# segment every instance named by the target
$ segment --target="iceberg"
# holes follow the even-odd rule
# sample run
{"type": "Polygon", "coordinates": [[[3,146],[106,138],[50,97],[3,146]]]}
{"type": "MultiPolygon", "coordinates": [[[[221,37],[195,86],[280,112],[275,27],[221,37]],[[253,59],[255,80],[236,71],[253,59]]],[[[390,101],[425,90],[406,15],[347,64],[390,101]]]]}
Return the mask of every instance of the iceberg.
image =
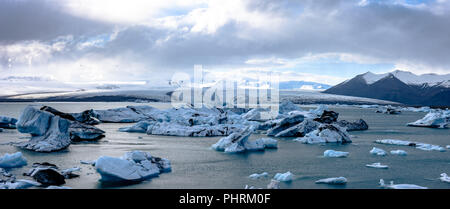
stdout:
{"type": "Polygon", "coordinates": [[[337,125],[331,124],[321,124],[318,129],[311,132],[305,135],[305,137],[296,139],[294,140],[307,144],[328,143],[339,143],[343,144],[352,142],[348,133],[345,129],[337,125]]]}
{"type": "Polygon", "coordinates": [[[443,182],[450,183],[450,178],[446,173],[442,173],[441,175],[440,173],[440,180],[443,182]]]}
{"type": "Polygon", "coordinates": [[[403,150],[392,150],[389,152],[393,155],[406,156],[407,154],[407,152],[403,150]]]}
{"type": "Polygon", "coordinates": [[[430,112],[421,119],[411,123],[406,124],[409,126],[421,127],[440,128],[448,128],[450,123],[450,110],[443,110],[441,111],[434,111],[430,112]]]}
{"type": "Polygon", "coordinates": [[[313,120],[322,123],[329,124],[337,122],[338,116],[339,118],[339,113],[333,112],[335,111],[330,111],[324,110],[320,117],[318,118],[316,118],[313,120]]]}
{"type": "Polygon", "coordinates": [[[314,183],[319,184],[329,184],[338,185],[342,185],[347,183],[347,179],[344,177],[333,177],[331,178],[327,178],[318,180],[314,183]]]}
{"type": "Polygon", "coordinates": [[[17,119],[9,117],[4,116],[0,116],[0,128],[9,129],[15,129],[16,127],[17,119]]]}
{"type": "Polygon", "coordinates": [[[380,156],[385,156],[386,154],[387,153],[383,150],[379,148],[373,147],[373,148],[370,152],[370,154],[380,156]]]}
{"type": "Polygon", "coordinates": [[[17,152],[12,154],[7,153],[2,156],[0,156],[0,168],[14,168],[21,167],[27,165],[27,161],[23,156],[21,152],[17,152]]]}
{"type": "Polygon", "coordinates": [[[325,105],[321,104],[315,109],[310,109],[309,112],[315,115],[320,116],[325,112],[323,111],[327,111],[328,109],[329,108],[325,105]]]}
{"type": "Polygon", "coordinates": [[[232,153],[248,151],[254,151],[263,150],[266,148],[276,148],[277,144],[276,140],[267,138],[263,138],[254,140],[249,140],[250,135],[254,132],[253,127],[246,127],[245,129],[239,132],[235,132],[226,137],[221,138],[219,141],[211,146],[214,150],[227,152],[228,153],[232,153]]]}
{"type": "Polygon", "coordinates": [[[292,114],[287,117],[282,119],[275,124],[274,127],[270,128],[267,132],[267,135],[270,136],[275,136],[279,133],[293,126],[302,122],[303,122],[305,117],[301,114],[292,114]]]}
{"type": "Polygon", "coordinates": [[[345,120],[342,120],[336,123],[341,127],[345,127],[347,131],[356,131],[367,130],[369,128],[367,123],[362,119],[360,119],[354,122],[349,122],[345,120]]]}
{"type": "Polygon", "coordinates": [[[64,149],[70,145],[71,141],[69,131],[70,121],[69,121],[58,116],[55,116],[51,113],[42,111],[32,106],[28,106],[24,110],[17,123],[17,128],[19,132],[24,133],[30,133],[32,137],[29,141],[25,142],[13,143],[18,147],[39,152],[49,152],[56,151],[64,149]]]}
{"type": "Polygon", "coordinates": [[[293,111],[303,111],[300,107],[289,100],[283,100],[280,104],[279,109],[279,113],[282,114],[286,114],[293,111]]]}
{"type": "Polygon", "coordinates": [[[378,162],[379,163],[366,164],[366,167],[375,168],[386,169],[389,167],[386,165],[382,165],[382,164],[378,162]]]}
{"type": "Polygon", "coordinates": [[[266,172],[262,172],[264,173],[258,174],[259,173],[252,174],[248,177],[252,179],[257,179],[265,177],[268,177],[268,173],[266,172]]]}
{"type": "Polygon", "coordinates": [[[438,145],[435,145],[418,142],[414,142],[402,140],[390,139],[383,139],[381,140],[376,140],[375,143],[384,144],[394,145],[407,146],[411,146],[421,150],[428,151],[439,151],[444,152],[445,150],[445,148],[438,145]]]}
{"type": "Polygon", "coordinates": [[[267,184],[267,189],[280,189],[279,182],[280,184],[280,181],[272,179],[268,185],[267,184]]]}
{"type": "Polygon", "coordinates": [[[394,184],[394,182],[392,181],[390,181],[390,185],[386,185],[383,179],[382,180],[381,178],[379,183],[381,187],[383,187],[391,189],[427,189],[427,187],[424,187],[412,184],[394,184]]]}
{"type": "Polygon", "coordinates": [[[142,133],[146,133],[148,128],[148,127],[153,125],[157,122],[153,121],[139,121],[139,122],[131,126],[120,128],[119,127],[119,131],[124,132],[129,132],[142,133]]]}
{"type": "Polygon", "coordinates": [[[317,122],[310,119],[305,119],[304,121],[300,123],[282,131],[275,135],[275,137],[303,137],[307,134],[317,129],[320,125],[321,124],[317,122]]]}
{"type": "Polygon", "coordinates": [[[20,180],[16,180],[13,182],[7,181],[9,182],[0,183],[0,189],[26,189],[32,187],[36,187],[41,186],[41,184],[37,182],[30,180],[22,179],[18,179],[20,180]]]}
{"type": "Polygon", "coordinates": [[[153,157],[150,153],[141,151],[133,151],[125,153],[121,158],[110,157],[108,156],[103,156],[97,159],[95,165],[96,170],[101,176],[100,181],[105,182],[132,181],[142,181],[149,178],[157,176],[161,173],[165,172],[169,172],[171,169],[170,161],[167,159],[157,157],[153,157]]]}
{"type": "Polygon", "coordinates": [[[349,154],[349,152],[345,152],[332,150],[326,150],[323,155],[325,156],[323,157],[334,158],[343,158],[348,156],[349,154]]]}
{"type": "Polygon", "coordinates": [[[285,173],[279,173],[275,174],[274,179],[274,180],[286,182],[288,181],[292,181],[293,179],[293,174],[289,171],[285,173]]]}

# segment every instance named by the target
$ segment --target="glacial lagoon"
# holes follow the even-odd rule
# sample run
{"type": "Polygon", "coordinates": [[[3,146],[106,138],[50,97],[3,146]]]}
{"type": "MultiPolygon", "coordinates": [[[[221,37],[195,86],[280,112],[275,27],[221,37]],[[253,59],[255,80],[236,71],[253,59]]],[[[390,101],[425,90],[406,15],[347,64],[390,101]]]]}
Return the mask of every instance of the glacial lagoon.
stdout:
{"type": "MultiPolygon", "coordinates": [[[[373,142],[378,139],[396,139],[428,143],[443,146],[450,145],[450,129],[436,129],[405,126],[406,124],[422,118],[426,113],[411,112],[405,111],[398,115],[391,115],[375,113],[375,109],[364,109],[355,107],[329,106],[329,109],[339,113],[339,119],[350,120],[364,119],[369,125],[369,130],[351,132],[353,143],[342,145],[331,144],[321,145],[309,145],[294,141],[292,137],[278,139],[278,149],[269,149],[264,151],[232,154],[215,151],[209,148],[222,137],[180,137],[148,135],[141,133],[133,133],[119,132],[118,129],[131,124],[107,123],[97,125],[106,132],[106,137],[97,142],[84,142],[70,145],[67,150],[51,153],[38,153],[19,149],[9,145],[0,145],[0,155],[21,151],[28,161],[28,166],[13,169],[9,172],[23,179],[22,173],[27,172],[34,162],[49,162],[57,165],[63,169],[77,166],[81,168],[80,177],[66,180],[65,186],[73,188],[93,189],[108,188],[129,188],[152,189],[166,188],[170,189],[187,188],[242,189],[247,185],[259,188],[265,188],[275,174],[289,171],[294,174],[293,182],[280,182],[281,189],[298,189],[363,188],[374,189],[379,188],[379,179],[383,179],[387,182],[393,181],[397,184],[408,183],[435,189],[450,189],[450,184],[439,181],[440,173],[450,173],[450,149],[444,152],[434,151],[424,151],[413,147],[378,144],[373,142]],[[99,182],[100,176],[91,165],[81,164],[80,161],[92,161],[101,156],[118,157],[131,150],[149,151],[152,155],[170,159],[173,171],[137,184],[106,184],[99,182]],[[344,176],[348,181],[346,185],[338,185],[314,184],[317,179],[344,176]],[[349,152],[349,156],[345,158],[323,158],[323,152],[328,149],[349,152]],[[381,148],[387,152],[387,156],[375,156],[368,152],[374,147],[381,148]],[[267,178],[251,179],[249,175],[264,172],[269,174],[267,178]],[[380,169],[365,166],[377,162],[390,167],[386,169],[380,169]],[[404,150],[409,154],[405,156],[391,155],[390,150],[404,150]]],[[[89,109],[105,109],[143,104],[120,102],[95,102],[89,103],[77,102],[75,103],[38,103],[50,106],[64,112],[79,112],[89,109]]],[[[0,108],[0,115],[18,118],[23,109],[31,103],[1,103],[0,108]]],[[[22,134],[15,130],[5,129],[0,135],[0,143],[28,140],[30,134],[22,134]]],[[[159,109],[171,108],[169,103],[145,103],[159,109]]],[[[252,134],[251,139],[266,137],[265,135],[252,134]]],[[[315,105],[301,106],[305,110],[315,108],[315,105]]]]}

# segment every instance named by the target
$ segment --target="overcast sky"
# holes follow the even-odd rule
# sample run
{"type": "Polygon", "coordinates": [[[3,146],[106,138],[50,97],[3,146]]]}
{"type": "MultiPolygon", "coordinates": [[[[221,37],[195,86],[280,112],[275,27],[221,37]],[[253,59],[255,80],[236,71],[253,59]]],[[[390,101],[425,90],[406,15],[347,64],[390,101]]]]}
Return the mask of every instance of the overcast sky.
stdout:
{"type": "Polygon", "coordinates": [[[192,72],[194,64],[201,64],[207,70],[222,76],[251,76],[257,70],[281,71],[283,80],[301,80],[335,84],[358,74],[370,71],[378,73],[391,71],[397,69],[410,71],[418,74],[429,73],[450,73],[450,0],[294,0],[290,1],[274,0],[213,1],[201,0],[39,0],[1,0],[0,5],[0,77],[11,76],[41,76],[65,82],[130,81],[148,80],[155,83],[165,82],[177,71],[192,72]]]}

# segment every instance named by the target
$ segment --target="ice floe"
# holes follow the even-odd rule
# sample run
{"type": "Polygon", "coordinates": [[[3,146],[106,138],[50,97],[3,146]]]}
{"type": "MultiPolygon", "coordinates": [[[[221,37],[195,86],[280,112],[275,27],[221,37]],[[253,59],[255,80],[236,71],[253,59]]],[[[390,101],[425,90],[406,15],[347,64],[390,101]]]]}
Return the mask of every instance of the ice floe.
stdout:
{"type": "Polygon", "coordinates": [[[440,173],[440,178],[439,179],[443,182],[450,183],[450,178],[446,173],[442,173],[441,175],[440,173]]]}
{"type": "Polygon", "coordinates": [[[384,165],[378,162],[379,163],[366,164],[366,167],[375,168],[386,169],[389,167],[386,165],[384,165]]]}
{"type": "Polygon", "coordinates": [[[320,125],[321,124],[317,122],[310,119],[305,119],[305,120],[298,124],[284,130],[275,135],[275,137],[303,137],[307,134],[317,129],[320,125]]]}
{"type": "Polygon", "coordinates": [[[370,149],[370,154],[374,155],[383,156],[387,155],[387,154],[384,150],[379,148],[373,147],[371,151],[370,149]]]}
{"type": "Polygon", "coordinates": [[[118,158],[106,156],[103,156],[97,159],[95,165],[96,170],[101,176],[101,181],[106,182],[129,181],[142,181],[151,177],[157,176],[161,173],[165,172],[169,172],[171,169],[170,161],[167,159],[157,157],[153,157],[150,153],[141,151],[133,151],[125,153],[122,157],[118,158]]]}
{"type": "Polygon", "coordinates": [[[268,177],[268,173],[266,172],[265,172],[258,174],[259,173],[251,174],[249,177],[249,178],[254,179],[256,179],[268,177]]]}
{"type": "Polygon", "coordinates": [[[421,127],[440,128],[448,128],[450,125],[450,110],[441,110],[437,111],[432,111],[425,115],[424,118],[418,120],[414,122],[406,124],[409,126],[421,127]]]}
{"type": "Polygon", "coordinates": [[[407,152],[403,150],[392,150],[389,152],[393,155],[406,156],[407,154],[407,152]]]}
{"type": "Polygon", "coordinates": [[[12,168],[21,167],[27,165],[27,160],[23,156],[21,152],[17,152],[12,154],[6,153],[2,156],[0,156],[0,168],[12,168]]]}
{"type": "Polygon", "coordinates": [[[327,178],[318,180],[314,183],[319,184],[327,184],[340,185],[345,184],[347,183],[347,179],[344,177],[333,177],[331,178],[327,178]]]}
{"type": "Polygon", "coordinates": [[[392,145],[409,146],[411,146],[421,150],[430,151],[439,151],[444,152],[445,150],[445,148],[438,145],[435,145],[418,142],[414,142],[402,140],[392,139],[383,139],[379,140],[376,140],[375,143],[392,145]]]}
{"type": "Polygon", "coordinates": [[[325,151],[324,151],[323,155],[324,157],[333,158],[343,158],[348,156],[349,154],[349,152],[345,152],[332,150],[327,150],[325,151]]]}
{"type": "Polygon", "coordinates": [[[381,178],[379,183],[381,187],[392,189],[427,189],[427,187],[424,187],[412,184],[394,184],[393,180],[392,182],[391,180],[389,185],[386,185],[383,179],[382,180],[381,178]]]}
{"type": "Polygon", "coordinates": [[[288,182],[286,181],[291,181],[293,180],[293,176],[295,176],[289,171],[285,173],[276,173],[273,179],[279,181],[288,182]]]}

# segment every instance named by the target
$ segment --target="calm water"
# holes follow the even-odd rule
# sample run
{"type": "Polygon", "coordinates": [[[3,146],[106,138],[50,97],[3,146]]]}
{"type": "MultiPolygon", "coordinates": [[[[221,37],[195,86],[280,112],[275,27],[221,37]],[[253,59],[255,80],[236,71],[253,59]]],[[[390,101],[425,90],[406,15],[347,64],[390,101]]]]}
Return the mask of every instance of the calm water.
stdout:
{"type": "MultiPolygon", "coordinates": [[[[409,147],[382,145],[373,143],[375,139],[391,138],[424,142],[444,146],[450,144],[450,130],[441,130],[424,128],[406,127],[406,123],[422,118],[426,113],[405,112],[400,115],[387,115],[374,113],[374,109],[361,109],[350,107],[333,107],[332,110],[340,113],[340,119],[352,120],[363,118],[369,125],[369,131],[351,132],[355,137],[352,144],[344,145],[307,145],[287,139],[279,139],[278,149],[244,154],[226,154],[208,149],[221,137],[198,138],[155,136],[137,133],[118,133],[117,128],[130,124],[100,124],[98,127],[106,131],[106,137],[96,143],[88,143],[72,144],[67,150],[49,154],[26,151],[7,145],[0,145],[0,154],[22,151],[30,165],[10,171],[22,179],[22,173],[30,168],[33,162],[51,162],[62,168],[77,166],[82,168],[81,177],[68,180],[65,186],[76,188],[229,188],[241,189],[247,184],[265,188],[274,173],[291,171],[295,175],[294,182],[280,184],[281,188],[378,188],[378,182],[380,178],[397,183],[409,183],[434,188],[450,188],[450,184],[440,182],[438,178],[442,172],[450,173],[450,152],[424,151],[409,147]],[[91,165],[81,165],[79,160],[94,160],[103,155],[118,157],[131,150],[149,151],[153,155],[170,159],[172,164],[172,172],[163,174],[158,177],[138,184],[128,185],[105,185],[97,181],[100,177],[91,165]],[[346,186],[321,185],[313,183],[319,178],[344,176],[349,180],[346,186]],[[388,152],[395,149],[402,149],[408,152],[408,156],[400,156],[388,155],[383,157],[370,155],[369,151],[375,146],[388,152]],[[322,158],[323,152],[328,149],[350,152],[349,158],[322,158]],[[269,172],[270,178],[255,180],[247,178],[251,173],[269,172]],[[389,169],[366,168],[365,164],[380,162],[388,165],[389,169]]],[[[78,112],[88,109],[102,109],[143,104],[129,103],[47,103],[54,108],[66,112],[78,112]]],[[[0,108],[0,115],[18,117],[27,103],[1,103],[0,108]]],[[[5,130],[0,135],[0,143],[22,140],[27,140],[28,134],[21,134],[14,130],[5,130]]],[[[170,104],[158,103],[149,103],[158,108],[169,108],[170,104]]],[[[260,135],[253,135],[252,138],[264,137],[260,135]]],[[[307,109],[312,106],[302,106],[307,109]]]]}

